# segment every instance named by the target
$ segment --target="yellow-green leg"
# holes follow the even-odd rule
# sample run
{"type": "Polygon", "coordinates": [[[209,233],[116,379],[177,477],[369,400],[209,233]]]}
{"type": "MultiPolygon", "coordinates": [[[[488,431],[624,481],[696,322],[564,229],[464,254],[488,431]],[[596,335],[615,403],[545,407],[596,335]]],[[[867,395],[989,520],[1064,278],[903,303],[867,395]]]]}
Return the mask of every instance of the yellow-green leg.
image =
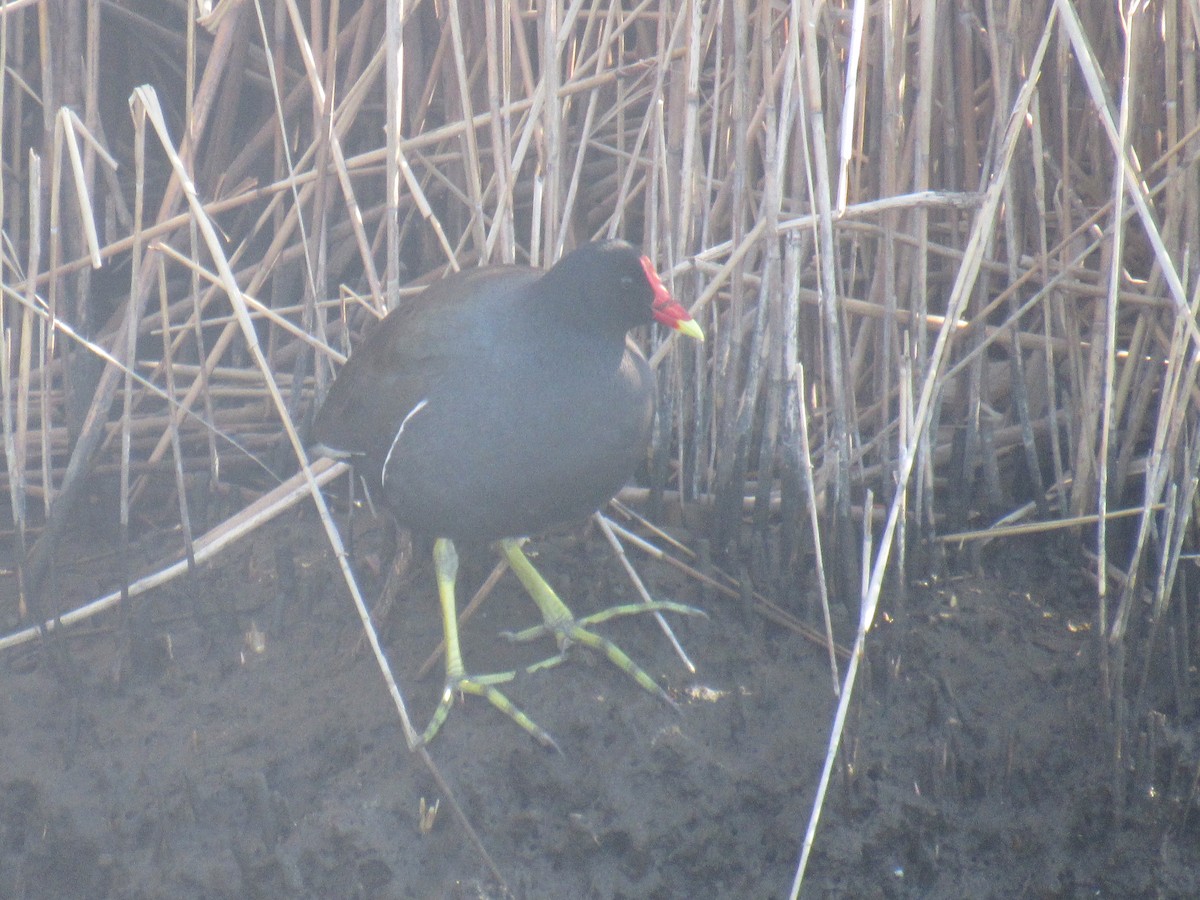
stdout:
{"type": "Polygon", "coordinates": [[[484,697],[496,708],[507,715],[541,744],[559,750],[554,740],[493,685],[514,678],[515,672],[508,672],[468,677],[463,666],[458,633],[455,594],[458,560],[456,549],[450,539],[438,538],[434,547],[434,559],[445,641],[446,679],[442,697],[421,739],[424,744],[430,742],[447,717],[456,693],[467,693],[484,697]]]}
{"type": "Polygon", "coordinates": [[[667,601],[621,605],[578,619],[526,557],[517,539],[504,539],[499,544],[510,566],[541,612],[544,624],[515,633],[505,633],[505,637],[515,641],[528,641],[546,634],[553,634],[559,646],[559,653],[530,667],[529,672],[555,665],[563,660],[570,644],[578,643],[602,653],[615,665],[635,680],[642,688],[675,706],[674,702],[666,692],[615,643],[588,630],[588,626],[604,622],[614,617],[655,611],[668,611],[691,615],[705,615],[702,611],[686,605],[667,601]]]}

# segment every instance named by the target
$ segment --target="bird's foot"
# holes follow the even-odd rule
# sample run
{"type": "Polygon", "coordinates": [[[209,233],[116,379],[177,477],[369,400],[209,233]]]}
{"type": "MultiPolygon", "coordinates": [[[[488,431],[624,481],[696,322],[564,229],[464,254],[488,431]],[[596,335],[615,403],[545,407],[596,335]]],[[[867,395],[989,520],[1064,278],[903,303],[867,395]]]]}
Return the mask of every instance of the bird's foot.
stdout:
{"type": "Polygon", "coordinates": [[[442,697],[429,723],[420,739],[422,744],[429,744],[446,719],[457,695],[470,694],[487,699],[496,709],[505,714],[539,743],[561,753],[561,749],[549,734],[539,726],[494,685],[512,680],[515,672],[506,672],[485,675],[471,676],[464,674],[453,675],[447,679],[442,697]]]}
{"type": "Polygon", "coordinates": [[[646,612],[665,611],[693,615],[705,615],[701,610],[682,604],[666,601],[657,601],[650,603],[629,604],[613,607],[576,620],[568,614],[518,632],[502,632],[502,637],[515,642],[528,642],[545,635],[553,635],[560,649],[559,653],[531,665],[526,670],[531,673],[557,665],[566,659],[569,648],[576,643],[602,654],[646,691],[660,698],[673,707],[678,706],[664,689],[614,642],[590,630],[588,626],[620,616],[646,612]]]}
{"type": "Polygon", "coordinates": [[[589,626],[602,623],[615,617],[649,612],[673,612],[689,615],[706,615],[702,610],[672,601],[660,601],[620,605],[577,619],[523,553],[518,541],[501,541],[501,548],[514,572],[537,604],[543,616],[543,624],[515,633],[503,632],[503,636],[513,641],[526,642],[547,634],[555,636],[560,652],[527,668],[530,673],[562,662],[571,644],[580,644],[603,654],[618,668],[625,672],[646,691],[662,699],[674,708],[679,708],[665,690],[612,641],[589,630],[589,626]]]}

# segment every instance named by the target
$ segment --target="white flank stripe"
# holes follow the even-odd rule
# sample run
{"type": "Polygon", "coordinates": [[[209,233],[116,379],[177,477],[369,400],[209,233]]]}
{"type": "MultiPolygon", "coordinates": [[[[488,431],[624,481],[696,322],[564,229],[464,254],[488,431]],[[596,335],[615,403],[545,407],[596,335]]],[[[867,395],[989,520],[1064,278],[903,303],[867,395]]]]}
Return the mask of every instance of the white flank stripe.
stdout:
{"type": "Polygon", "coordinates": [[[390,446],[385,458],[381,472],[381,487],[385,485],[386,481],[386,473],[392,455],[403,433],[405,427],[411,418],[426,406],[429,400],[423,398],[403,419],[390,446]]]}

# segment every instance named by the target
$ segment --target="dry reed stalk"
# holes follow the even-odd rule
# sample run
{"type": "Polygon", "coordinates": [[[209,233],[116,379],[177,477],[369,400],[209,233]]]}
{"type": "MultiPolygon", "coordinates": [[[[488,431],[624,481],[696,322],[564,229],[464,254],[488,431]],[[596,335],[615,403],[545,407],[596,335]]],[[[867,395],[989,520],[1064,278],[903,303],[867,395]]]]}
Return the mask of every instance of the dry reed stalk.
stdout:
{"type": "MultiPolygon", "coordinates": [[[[821,542],[821,516],[817,506],[819,497],[814,478],[806,406],[803,400],[806,393],[803,366],[797,366],[794,376],[795,391],[789,394],[789,406],[794,404],[795,416],[789,418],[796,432],[796,463],[807,500],[806,510],[811,531],[816,562],[817,585],[831,669],[833,695],[838,696],[841,691],[829,603],[829,588],[826,577],[821,542]]],[[[789,274],[794,274],[794,254],[789,254],[789,274]]]]}
{"type": "MultiPolygon", "coordinates": [[[[1015,525],[1007,524],[1003,521],[987,528],[939,535],[938,541],[946,544],[961,543],[978,540],[989,541],[999,538],[1020,535],[1039,534],[1057,530],[1077,528],[1081,525],[1098,523],[1101,515],[1092,513],[1066,519],[1052,520],[1043,520],[1015,525]]],[[[1120,510],[1107,510],[1103,516],[1110,521],[1137,516],[1143,516],[1147,511],[1146,506],[1120,510]]],[[[1154,511],[1165,509],[1165,504],[1158,504],[1152,507],[1154,511]]],[[[1032,511],[1033,505],[1026,507],[1025,511],[1032,511]]]]}
{"type": "MultiPolygon", "coordinates": [[[[675,568],[697,582],[731,599],[744,599],[748,594],[753,602],[753,610],[771,621],[803,637],[816,645],[828,648],[835,658],[848,658],[850,652],[834,642],[828,630],[823,634],[805,623],[791,612],[719,568],[708,566],[703,571],[626,530],[622,534],[639,549],[651,557],[675,568]]],[[[632,517],[648,531],[671,545],[682,555],[694,560],[697,555],[638,517],[632,517]]],[[[618,512],[623,510],[619,500],[613,503],[618,512]]],[[[623,491],[621,496],[638,493],[635,491],[623,491]]]]}
{"type": "MultiPolygon", "coordinates": [[[[648,605],[654,602],[650,592],[625,553],[621,540],[627,540],[647,552],[652,552],[658,549],[654,545],[626,529],[600,512],[596,512],[592,519],[597,523],[627,576],[635,588],[643,603],[648,605]]],[[[654,610],[653,617],[670,643],[677,656],[690,673],[695,674],[697,670],[695,665],[686,653],[670,625],[658,610],[654,610]]]]}
{"type": "MultiPolygon", "coordinates": [[[[131,579],[129,519],[130,511],[130,463],[133,404],[133,363],[137,354],[138,320],[141,311],[138,304],[130,303],[126,307],[125,338],[123,359],[127,361],[122,377],[122,405],[120,421],[119,546],[121,586],[120,591],[120,608],[127,631],[126,639],[132,640],[137,625],[133,620],[129,589],[131,579]]],[[[131,286],[131,295],[137,292],[136,279],[143,261],[142,228],[144,203],[145,163],[144,117],[135,119],[135,188],[133,230],[132,270],[134,282],[131,286]]]]}
{"type": "MultiPolygon", "coordinates": [[[[18,617],[23,621],[29,616],[27,561],[29,545],[26,529],[27,499],[27,472],[29,443],[30,391],[32,369],[33,315],[28,304],[22,310],[19,331],[15,413],[10,410],[10,388],[4,388],[5,436],[5,451],[14,524],[17,533],[18,617]]],[[[31,151],[29,165],[29,238],[27,273],[39,271],[41,250],[41,158],[31,151]]],[[[48,457],[46,391],[42,390],[40,411],[42,426],[39,431],[43,459],[42,485],[50,484],[48,457]]],[[[10,380],[11,325],[6,314],[0,317],[5,332],[0,336],[5,348],[4,379],[6,386],[10,380]]],[[[0,24],[0,33],[7,34],[7,20],[0,24]]],[[[27,289],[26,300],[31,300],[32,289],[27,289]]],[[[0,67],[7,56],[0,52],[0,67]]]]}
{"type": "MultiPolygon", "coordinates": [[[[169,409],[168,429],[171,442],[172,458],[175,477],[175,490],[179,507],[179,513],[185,557],[190,571],[194,571],[196,566],[193,530],[188,502],[188,485],[184,473],[185,460],[180,433],[180,417],[177,406],[173,404],[169,409]]],[[[167,396],[173,401],[177,393],[174,377],[174,367],[172,357],[172,344],[168,330],[163,330],[163,363],[167,396]]],[[[159,286],[160,308],[165,320],[169,293],[166,282],[165,264],[159,264],[159,286]]]]}
{"type": "MultiPolygon", "coordinates": [[[[347,465],[322,459],[313,464],[308,473],[312,481],[305,478],[305,473],[299,473],[270,492],[195,540],[191,559],[184,557],[128,584],[128,597],[135,597],[187,573],[193,565],[213,559],[225,549],[308,497],[311,483],[325,485],[346,473],[347,465]]],[[[105,595],[77,608],[0,638],[0,651],[38,638],[43,633],[80,622],[114,607],[122,598],[122,589],[105,595]]]]}
{"type": "MultiPolygon", "coordinates": [[[[237,314],[242,335],[270,392],[274,406],[281,419],[293,449],[300,463],[305,485],[317,509],[332,546],[341,551],[340,537],[322,496],[313,471],[308,464],[303,445],[268,365],[248,314],[246,303],[234,278],[210,220],[206,217],[184,170],[182,159],[170,142],[161,108],[153,92],[140,87],[135,93],[139,109],[148,116],[169,159],[202,233],[208,250],[217,265],[224,286],[237,314]]],[[[403,726],[406,740],[411,750],[418,746],[417,735],[410,721],[404,700],[371,624],[370,615],[352,574],[343,549],[338,555],[344,579],[353,597],[363,625],[403,726]]]]}
{"type": "MultiPolygon", "coordinates": [[[[81,432],[72,450],[70,460],[59,493],[51,498],[48,482],[43,486],[47,493],[48,526],[27,555],[28,578],[31,594],[37,594],[59,537],[63,531],[82,490],[82,483],[102,434],[103,418],[112,403],[121,369],[129,367],[123,364],[103,370],[80,428],[81,432]]],[[[56,228],[59,187],[61,180],[61,155],[58,151],[59,141],[55,139],[52,172],[51,203],[51,266],[49,315],[52,326],[46,348],[47,357],[54,354],[54,335],[58,329],[55,296],[59,273],[56,265],[60,258],[59,233],[56,228]]],[[[140,307],[148,287],[147,277],[141,277],[132,299],[140,307]]],[[[173,202],[172,183],[163,199],[164,212],[173,202]]],[[[115,347],[126,346],[121,335],[124,324],[115,338],[115,347]]],[[[40,20],[43,39],[46,33],[46,23],[43,16],[40,20]]],[[[141,316],[132,314],[124,322],[137,321],[141,316]]],[[[79,317],[86,323],[88,316],[79,317]]]]}
{"type": "MultiPolygon", "coordinates": [[[[923,379],[909,443],[901,449],[896,496],[890,505],[886,523],[880,536],[878,554],[867,571],[867,557],[863,558],[864,578],[858,633],[835,716],[825,763],[792,887],[792,898],[799,895],[825,795],[834,766],[867,634],[873,623],[880,592],[892,550],[898,518],[913,470],[918,441],[926,432],[933,398],[941,383],[939,371],[945,364],[949,342],[950,328],[944,328],[938,334],[931,358],[931,364],[923,379]]],[[[1042,70],[1042,64],[1053,30],[1055,15],[1047,17],[1037,49],[1032,56],[1026,77],[1007,117],[1007,128],[1001,141],[995,170],[974,223],[948,304],[948,321],[953,321],[967,302],[980,270],[984,250],[995,224],[995,218],[1023,122],[1042,70]]]]}

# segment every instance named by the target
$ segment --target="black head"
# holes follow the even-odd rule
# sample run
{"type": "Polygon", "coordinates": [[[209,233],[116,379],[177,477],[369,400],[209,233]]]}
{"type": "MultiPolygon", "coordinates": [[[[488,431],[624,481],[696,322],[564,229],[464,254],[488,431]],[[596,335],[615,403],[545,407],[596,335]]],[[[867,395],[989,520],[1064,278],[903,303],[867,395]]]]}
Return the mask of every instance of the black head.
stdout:
{"type": "Polygon", "coordinates": [[[618,239],[585,244],[561,258],[538,284],[552,298],[564,319],[617,335],[655,320],[695,337],[701,336],[699,329],[686,311],[673,300],[648,259],[627,242],[618,239]]]}

